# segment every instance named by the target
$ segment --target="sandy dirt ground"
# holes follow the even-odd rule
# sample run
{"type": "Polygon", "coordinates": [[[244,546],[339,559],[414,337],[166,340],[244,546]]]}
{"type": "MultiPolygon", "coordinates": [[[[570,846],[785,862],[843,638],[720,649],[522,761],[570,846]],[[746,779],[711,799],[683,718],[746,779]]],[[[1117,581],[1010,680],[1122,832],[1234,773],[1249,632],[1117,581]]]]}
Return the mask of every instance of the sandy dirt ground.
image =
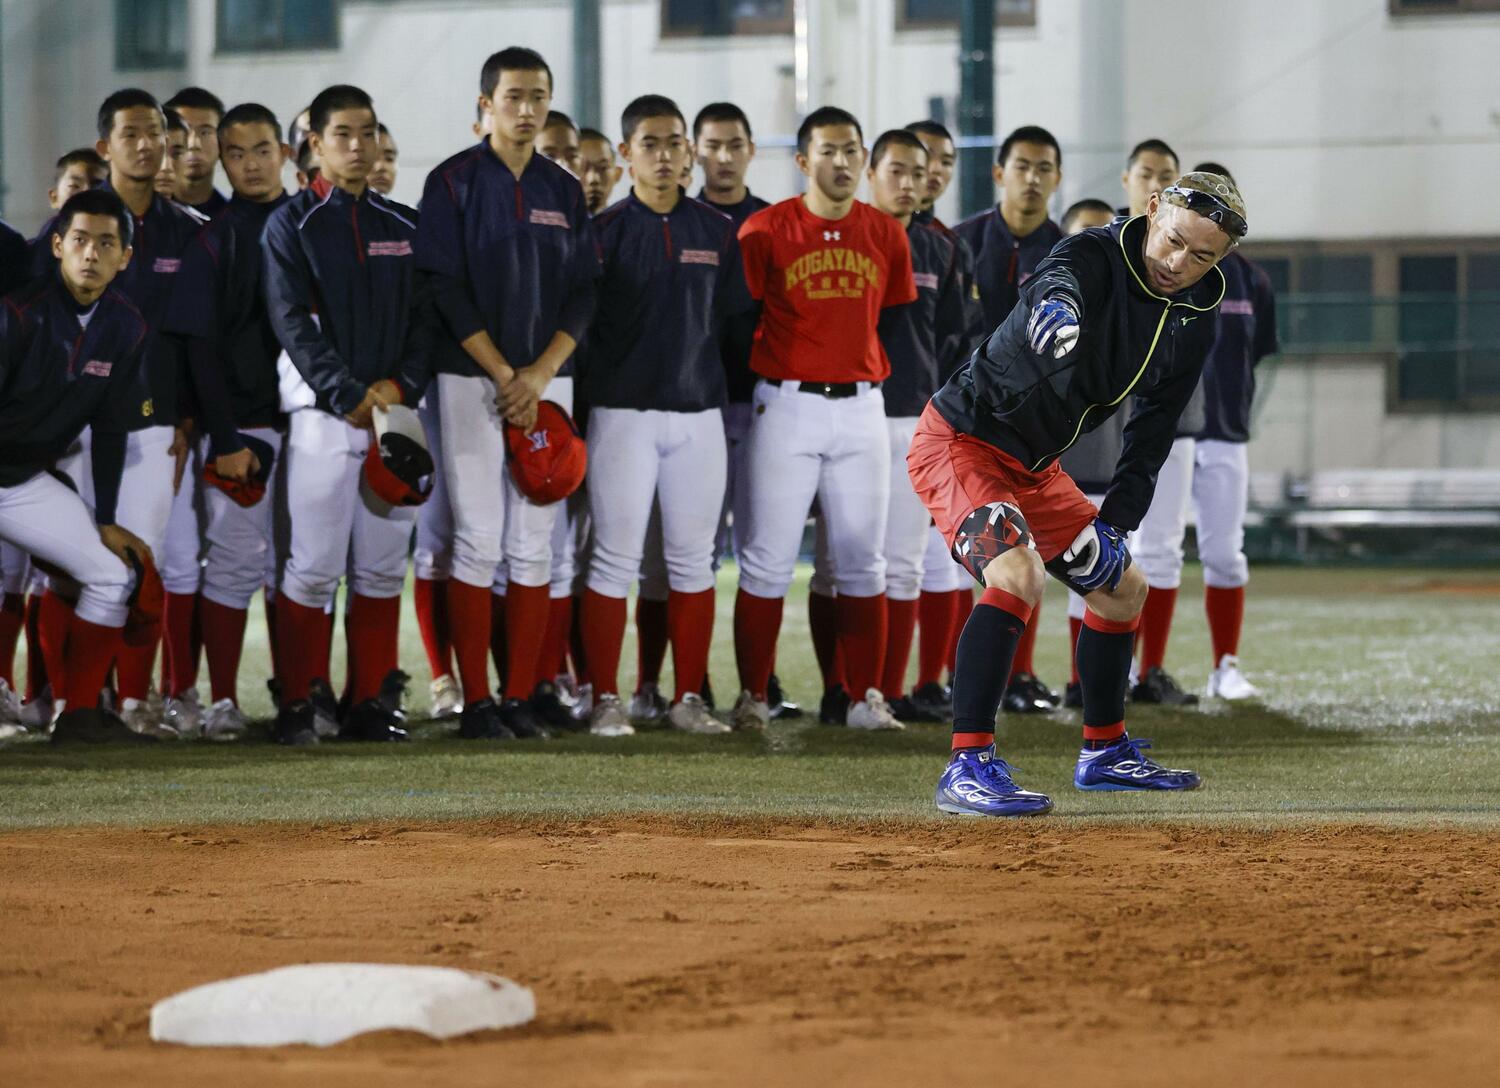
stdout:
{"type": "Polygon", "coordinates": [[[1500,835],[1333,828],[1263,832],[1024,823],[895,827],[627,819],[567,825],[501,823],[21,832],[0,837],[0,1083],[32,1085],[533,1085],[1000,1084],[1022,1075],[1057,1084],[1162,1084],[1490,1083],[1500,1057],[1500,835]],[[152,1001],[203,982],[294,962],[365,961],[457,966],[497,972],[534,988],[540,1013],[532,1026],[444,1043],[404,1034],[371,1035],[331,1049],[197,1050],[152,1044],[146,1026],[152,1001]]]}

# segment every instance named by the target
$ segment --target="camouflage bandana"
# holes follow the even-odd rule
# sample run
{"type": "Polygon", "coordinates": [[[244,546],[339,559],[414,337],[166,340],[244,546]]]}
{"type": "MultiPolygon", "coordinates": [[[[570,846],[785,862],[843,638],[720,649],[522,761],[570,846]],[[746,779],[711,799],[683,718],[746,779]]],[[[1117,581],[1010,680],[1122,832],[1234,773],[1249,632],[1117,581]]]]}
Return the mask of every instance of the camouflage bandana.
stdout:
{"type": "Polygon", "coordinates": [[[1161,194],[1161,201],[1191,210],[1215,223],[1236,242],[1245,236],[1248,230],[1244,202],[1234,182],[1224,175],[1205,172],[1194,172],[1182,176],[1161,194]]]}

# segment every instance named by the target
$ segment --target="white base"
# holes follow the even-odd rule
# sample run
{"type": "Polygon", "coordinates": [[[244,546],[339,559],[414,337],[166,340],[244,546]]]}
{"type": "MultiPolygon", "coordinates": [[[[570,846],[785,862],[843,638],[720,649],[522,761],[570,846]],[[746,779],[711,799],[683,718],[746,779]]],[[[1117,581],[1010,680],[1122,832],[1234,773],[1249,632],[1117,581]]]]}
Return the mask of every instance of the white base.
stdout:
{"type": "Polygon", "coordinates": [[[441,1040],[471,1032],[518,1026],[536,1017],[534,993],[498,975],[447,968],[391,965],[329,963],[291,966],[199,986],[155,1003],[150,1016],[151,1040],[197,1046],[330,1046],[365,1032],[410,1029],[441,1040]]]}

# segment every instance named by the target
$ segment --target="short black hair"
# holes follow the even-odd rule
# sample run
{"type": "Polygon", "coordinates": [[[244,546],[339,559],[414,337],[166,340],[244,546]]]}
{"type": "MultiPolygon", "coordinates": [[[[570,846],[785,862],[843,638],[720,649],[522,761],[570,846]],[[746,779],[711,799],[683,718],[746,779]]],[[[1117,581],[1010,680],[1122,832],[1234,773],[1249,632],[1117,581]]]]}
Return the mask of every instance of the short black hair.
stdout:
{"type": "Polygon", "coordinates": [[[77,164],[89,169],[108,170],[107,164],[94,148],[83,147],[75,149],[64,154],[56,161],[54,179],[60,179],[69,167],[77,164]]]}
{"type": "Polygon", "coordinates": [[[298,147],[306,136],[308,131],[301,123],[300,119],[305,110],[299,110],[293,117],[287,128],[287,141],[298,147]]]}
{"type": "Polygon", "coordinates": [[[584,127],[579,130],[579,135],[580,141],[587,140],[597,140],[609,144],[610,142],[608,136],[600,130],[590,127],[584,127]]]}
{"type": "Polygon", "coordinates": [[[547,115],[541,127],[542,130],[558,127],[566,127],[577,133],[578,127],[568,114],[558,110],[550,110],[547,115]]]}
{"type": "Polygon", "coordinates": [[[267,124],[275,131],[275,137],[278,142],[282,140],[282,130],[276,115],[266,106],[252,102],[237,105],[222,115],[218,128],[221,139],[229,127],[242,124],[267,124]]]}
{"type": "Polygon", "coordinates": [[[996,161],[998,165],[1004,166],[1015,144],[1024,142],[1052,148],[1056,155],[1057,166],[1061,170],[1062,162],[1062,153],[1059,143],[1050,131],[1040,126],[1026,125],[1013,130],[1002,142],[999,148],[996,161]]]}
{"type": "Polygon", "coordinates": [[[645,120],[662,117],[673,118],[682,123],[686,135],[686,120],[677,104],[670,98],[655,94],[646,94],[636,98],[627,105],[621,116],[622,140],[628,143],[639,126],[645,120]]]}
{"type": "Polygon", "coordinates": [[[309,181],[319,173],[319,168],[314,164],[310,138],[304,137],[297,147],[296,158],[297,169],[307,177],[309,181]]]}
{"type": "Polygon", "coordinates": [[[480,95],[492,99],[502,71],[541,71],[546,73],[549,89],[554,87],[554,78],[550,68],[540,54],[529,48],[514,46],[499,51],[488,57],[482,66],[480,78],[480,95]]]}
{"type": "Polygon", "coordinates": [[[1169,156],[1175,164],[1180,163],[1180,159],[1174,149],[1163,140],[1155,138],[1151,138],[1142,141],[1133,148],[1127,158],[1126,169],[1130,168],[1142,154],[1150,152],[1169,156]]]}
{"type": "Polygon", "coordinates": [[[1088,212],[1102,212],[1112,217],[1116,214],[1114,209],[1108,202],[1095,198],[1086,198],[1077,201],[1068,207],[1061,218],[1060,225],[1065,234],[1070,233],[1073,222],[1082,214],[1088,212]]]}
{"type": "Polygon", "coordinates": [[[379,136],[391,136],[391,132],[385,123],[381,122],[377,122],[377,131],[379,136]]]}
{"type": "Polygon", "coordinates": [[[164,107],[178,109],[184,108],[210,110],[222,118],[225,112],[224,102],[211,92],[201,87],[191,86],[180,90],[164,103],[164,107]]]}
{"type": "Polygon", "coordinates": [[[813,111],[802,121],[797,133],[797,147],[800,154],[806,155],[814,130],[819,127],[844,126],[854,126],[862,145],[863,141],[862,129],[856,118],[847,111],[835,106],[823,106],[813,111]]]}
{"type": "Polygon", "coordinates": [[[119,195],[112,190],[104,189],[88,189],[75,194],[64,203],[54,222],[53,233],[60,238],[64,236],[77,215],[112,216],[117,221],[122,246],[127,247],[132,244],[133,232],[133,219],[119,195]]]}
{"type": "Polygon", "coordinates": [[[951,132],[946,126],[935,120],[928,119],[916,121],[908,124],[903,127],[908,131],[918,135],[926,135],[946,139],[951,142],[955,142],[951,132]]]}
{"type": "Polygon", "coordinates": [[[188,129],[186,122],[174,108],[167,107],[162,110],[165,123],[165,129],[168,133],[175,132],[187,133],[188,129]]]}
{"type": "Polygon", "coordinates": [[[869,165],[872,170],[876,167],[890,147],[895,146],[907,147],[921,152],[925,163],[928,157],[927,148],[915,134],[906,129],[893,129],[882,133],[876,140],[872,148],[869,165]]]}
{"type": "Polygon", "coordinates": [[[373,101],[365,91],[353,85],[333,85],[320,92],[314,99],[309,108],[310,131],[316,132],[321,135],[335,112],[354,109],[367,109],[374,115],[373,101]]]}
{"type": "Polygon", "coordinates": [[[753,140],[751,125],[743,109],[734,103],[726,102],[713,102],[701,108],[693,120],[692,130],[693,140],[697,140],[703,126],[707,123],[729,122],[743,125],[747,139],[753,140]]]}
{"type": "Polygon", "coordinates": [[[111,93],[100,106],[97,117],[98,139],[107,141],[112,133],[115,115],[121,111],[136,108],[149,108],[161,113],[162,109],[155,97],[145,90],[138,88],[127,88],[111,93]]]}
{"type": "Polygon", "coordinates": [[[1192,172],[1207,172],[1221,175],[1237,185],[1233,176],[1227,168],[1221,164],[1210,161],[1205,161],[1194,166],[1192,172]]]}

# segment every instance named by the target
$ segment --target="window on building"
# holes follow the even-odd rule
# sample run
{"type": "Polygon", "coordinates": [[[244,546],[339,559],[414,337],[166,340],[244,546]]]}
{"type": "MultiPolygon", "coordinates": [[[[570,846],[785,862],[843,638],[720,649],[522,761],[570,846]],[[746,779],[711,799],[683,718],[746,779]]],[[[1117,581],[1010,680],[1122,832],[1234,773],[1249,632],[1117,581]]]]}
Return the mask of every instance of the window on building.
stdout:
{"type": "Polygon", "coordinates": [[[789,34],[792,30],[792,0],[661,0],[661,32],[664,37],[708,37],[755,34],[789,34]]]}
{"type": "Polygon", "coordinates": [[[1462,395],[1460,354],[1458,350],[1458,258],[1452,255],[1440,256],[1419,255],[1400,257],[1398,281],[1400,294],[1398,317],[1397,395],[1401,401],[1454,401],[1462,395]]]}
{"type": "Polygon", "coordinates": [[[1306,301],[1292,316],[1290,338],[1304,343],[1348,346],[1370,344],[1374,333],[1371,301],[1373,265],[1370,254],[1337,254],[1316,253],[1304,255],[1298,263],[1295,291],[1306,301]]]}
{"type": "MultiPolygon", "coordinates": [[[[960,20],[961,0],[896,0],[897,29],[957,28],[960,20]]],[[[1036,21],[1036,0],[994,0],[996,26],[1034,26],[1036,21]]]]}
{"type": "Polygon", "coordinates": [[[217,19],[217,51],[222,52],[258,52],[333,48],[337,46],[337,0],[219,0],[217,19]]]}
{"type": "Polygon", "coordinates": [[[1465,312],[1467,320],[1464,337],[1468,348],[1465,367],[1466,393],[1471,396],[1500,398],[1500,254],[1470,254],[1467,259],[1465,312]]]}
{"type": "Polygon", "coordinates": [[[1433,15],[1442,15],[1500,11],[1500,0],[1389,0],[1389,11],[1394,16],[1433,15]]]}
{"type": "Polygon", "coordinates": [[[186,0],[115,0],[115,20],[116,68],[122,71],[182,67],[186,61],[186,0]]]}

